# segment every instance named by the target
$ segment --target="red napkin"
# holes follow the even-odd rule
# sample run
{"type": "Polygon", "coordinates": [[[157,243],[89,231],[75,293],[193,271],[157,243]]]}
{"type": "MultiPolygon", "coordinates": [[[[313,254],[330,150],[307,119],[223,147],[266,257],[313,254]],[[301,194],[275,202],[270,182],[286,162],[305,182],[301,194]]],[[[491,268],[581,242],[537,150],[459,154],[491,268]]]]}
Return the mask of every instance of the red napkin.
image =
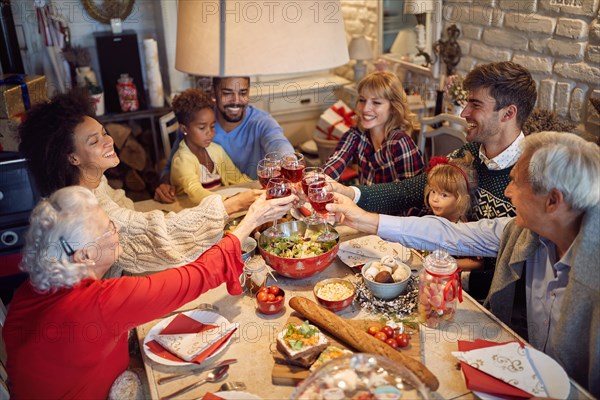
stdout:
{"type": "Polygon", "coordinates": [[[307,208],[303,206],[300,207],[296,209],[303,215],[307,217],[311,215],[311,211],[307,208]]]}
{"type": "Polygon", "coordinates": [[[225,399],[221,397],[216,395],[209,392],[207,392],[202,398],[201,400],[223,400],[225,399]]]}
{"type": "MultiPolygon", "coordinates": [[[[460,363],[465,379],[467,387],[471,390],[490,394],[501,397],[508,400],[517,400],[525,398],[532,398],[530,394],[504,382],[488,374],[461,361],[460,363]]],[[[465,341],[458,341],[458,350],[463,352],[481,348],[490,347],[505,344],[478,339],[473,342],[465,341]]]]}
{"type": "MultiPolygon", "coordinates": [[[[204,324],[189,317],[183,314],[178,314],[159,334],[172,334],[197,333],[217,328],[217,326],[204,324]]],[[[226,335],[216,341],[204,351],[190,361],[194,363],[200,364],[207,358],[213,354],[234,334],[237,329],[234,329],[226,335]]],[[[153,340],[146,344],[151,351],[160,357],[171,361],[180,362],[188,362],[176,356],[164,348],[157,341],[153,340]]]]}
{"type": "Polygon", "coordinates": [[[159,333],[162,334],[178,334],[193,333],[197,333],[210,330],[216,328],[216,325],[207,325],[200,322],[191,318],[184,314],[180,313],[159,333]]]}

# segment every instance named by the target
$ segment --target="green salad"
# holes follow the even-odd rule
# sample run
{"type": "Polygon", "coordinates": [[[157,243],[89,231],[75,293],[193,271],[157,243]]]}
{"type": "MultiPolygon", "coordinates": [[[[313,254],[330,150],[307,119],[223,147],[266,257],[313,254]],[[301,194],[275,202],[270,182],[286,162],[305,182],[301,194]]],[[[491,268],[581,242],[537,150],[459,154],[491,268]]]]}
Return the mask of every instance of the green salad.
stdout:
{"type": "Polygon", "coordinates": [[[318,236],[324,233],[320,231],[306,237],[294,234],[289,237],[283,238],[277,238],[261,243],[261,248],[265,251],[284,258],[304,258],[317,256],[327,252],[336,246],[336,241],[321,242],[317,240],[318,236]]]}

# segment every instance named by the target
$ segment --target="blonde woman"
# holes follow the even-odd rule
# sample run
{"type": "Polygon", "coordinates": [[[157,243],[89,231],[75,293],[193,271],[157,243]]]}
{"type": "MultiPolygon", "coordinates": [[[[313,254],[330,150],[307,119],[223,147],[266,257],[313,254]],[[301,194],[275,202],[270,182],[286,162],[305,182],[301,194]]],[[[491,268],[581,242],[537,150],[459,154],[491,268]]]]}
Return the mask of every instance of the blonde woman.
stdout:
{"type": "Polygon", "coordinates": [[[409,109],[405,92],[400,81],[396,75],[390,72],[380,71],[370,74],[360,81],[358,88],[359,95],[355,109],[358,118],[357,126],[353,127],[342,137],[335,150],[323,167],[326,174],[335,179],[339,177],[349,163],[355,162],[358,166],[359,183],[365,185],[398,181],[416,176],[423,170],[423,160],[420,152],[410,136],[413,129],[412,114],[409,109]]]}

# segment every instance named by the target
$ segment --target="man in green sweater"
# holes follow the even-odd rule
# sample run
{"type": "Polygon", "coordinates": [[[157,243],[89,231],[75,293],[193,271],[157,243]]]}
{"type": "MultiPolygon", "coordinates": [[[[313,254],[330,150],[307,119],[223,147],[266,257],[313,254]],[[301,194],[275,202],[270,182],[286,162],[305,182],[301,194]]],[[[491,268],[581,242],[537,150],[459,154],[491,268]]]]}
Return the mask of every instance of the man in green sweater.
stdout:
{"type": "MultiPolygon", "coordinates": [[[[520,145],[524,138],[522,127],[535,105],[537,94],[535,83],[527,69],[520,65],[512,62],[499,62],[476,66],[465,78],[464,85],[469,92],[468,103],[461,115],[468,123],[466,138],[468,142],[450,155],[451,158],[460,157],[466,152],[470,152],[474,158],[473,166],[478,171],[479,183],[475,198],[472,219],[493,218],[515,215],[514,208],[503,193],[509,182],[509,173],[521,154],[520,145]]],[[[336,191],[352,199],[364,210],[383,214],[400,215],[413,207],[423,208],[424,204],[424,192],[426,181],[426,172],[413,178],[397,182],[354,187],[336,186],[336,191]]],[[[495,263],[495,259],[486,259],[483,269],[472,271],[469,280],[469,293],[481,301],[485,298],[489,289],[495,263]]]]}

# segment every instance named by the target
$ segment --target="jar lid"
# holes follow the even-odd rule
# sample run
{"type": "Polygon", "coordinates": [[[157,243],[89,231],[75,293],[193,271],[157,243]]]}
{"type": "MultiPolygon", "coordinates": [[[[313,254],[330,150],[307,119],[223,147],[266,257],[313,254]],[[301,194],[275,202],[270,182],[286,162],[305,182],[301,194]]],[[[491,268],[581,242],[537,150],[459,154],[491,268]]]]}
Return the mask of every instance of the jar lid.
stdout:
{"type": "Polygon", "coordinates": [[[123,73],[121,74],[120,75],[120,79],[119,77],[118,82],[125,83],[131,82],[133,80],[127,73],[123,73]]]}
{"type": "Polygon", "coordinates": [[[423,263],[424,266],[427,271],[438,274],[445,274],[445,275],[453,273],[457,268],[457,263],[456,259],[449,255],[448,251],[442,250],[435,250],[426,257],[423,263]]]}

